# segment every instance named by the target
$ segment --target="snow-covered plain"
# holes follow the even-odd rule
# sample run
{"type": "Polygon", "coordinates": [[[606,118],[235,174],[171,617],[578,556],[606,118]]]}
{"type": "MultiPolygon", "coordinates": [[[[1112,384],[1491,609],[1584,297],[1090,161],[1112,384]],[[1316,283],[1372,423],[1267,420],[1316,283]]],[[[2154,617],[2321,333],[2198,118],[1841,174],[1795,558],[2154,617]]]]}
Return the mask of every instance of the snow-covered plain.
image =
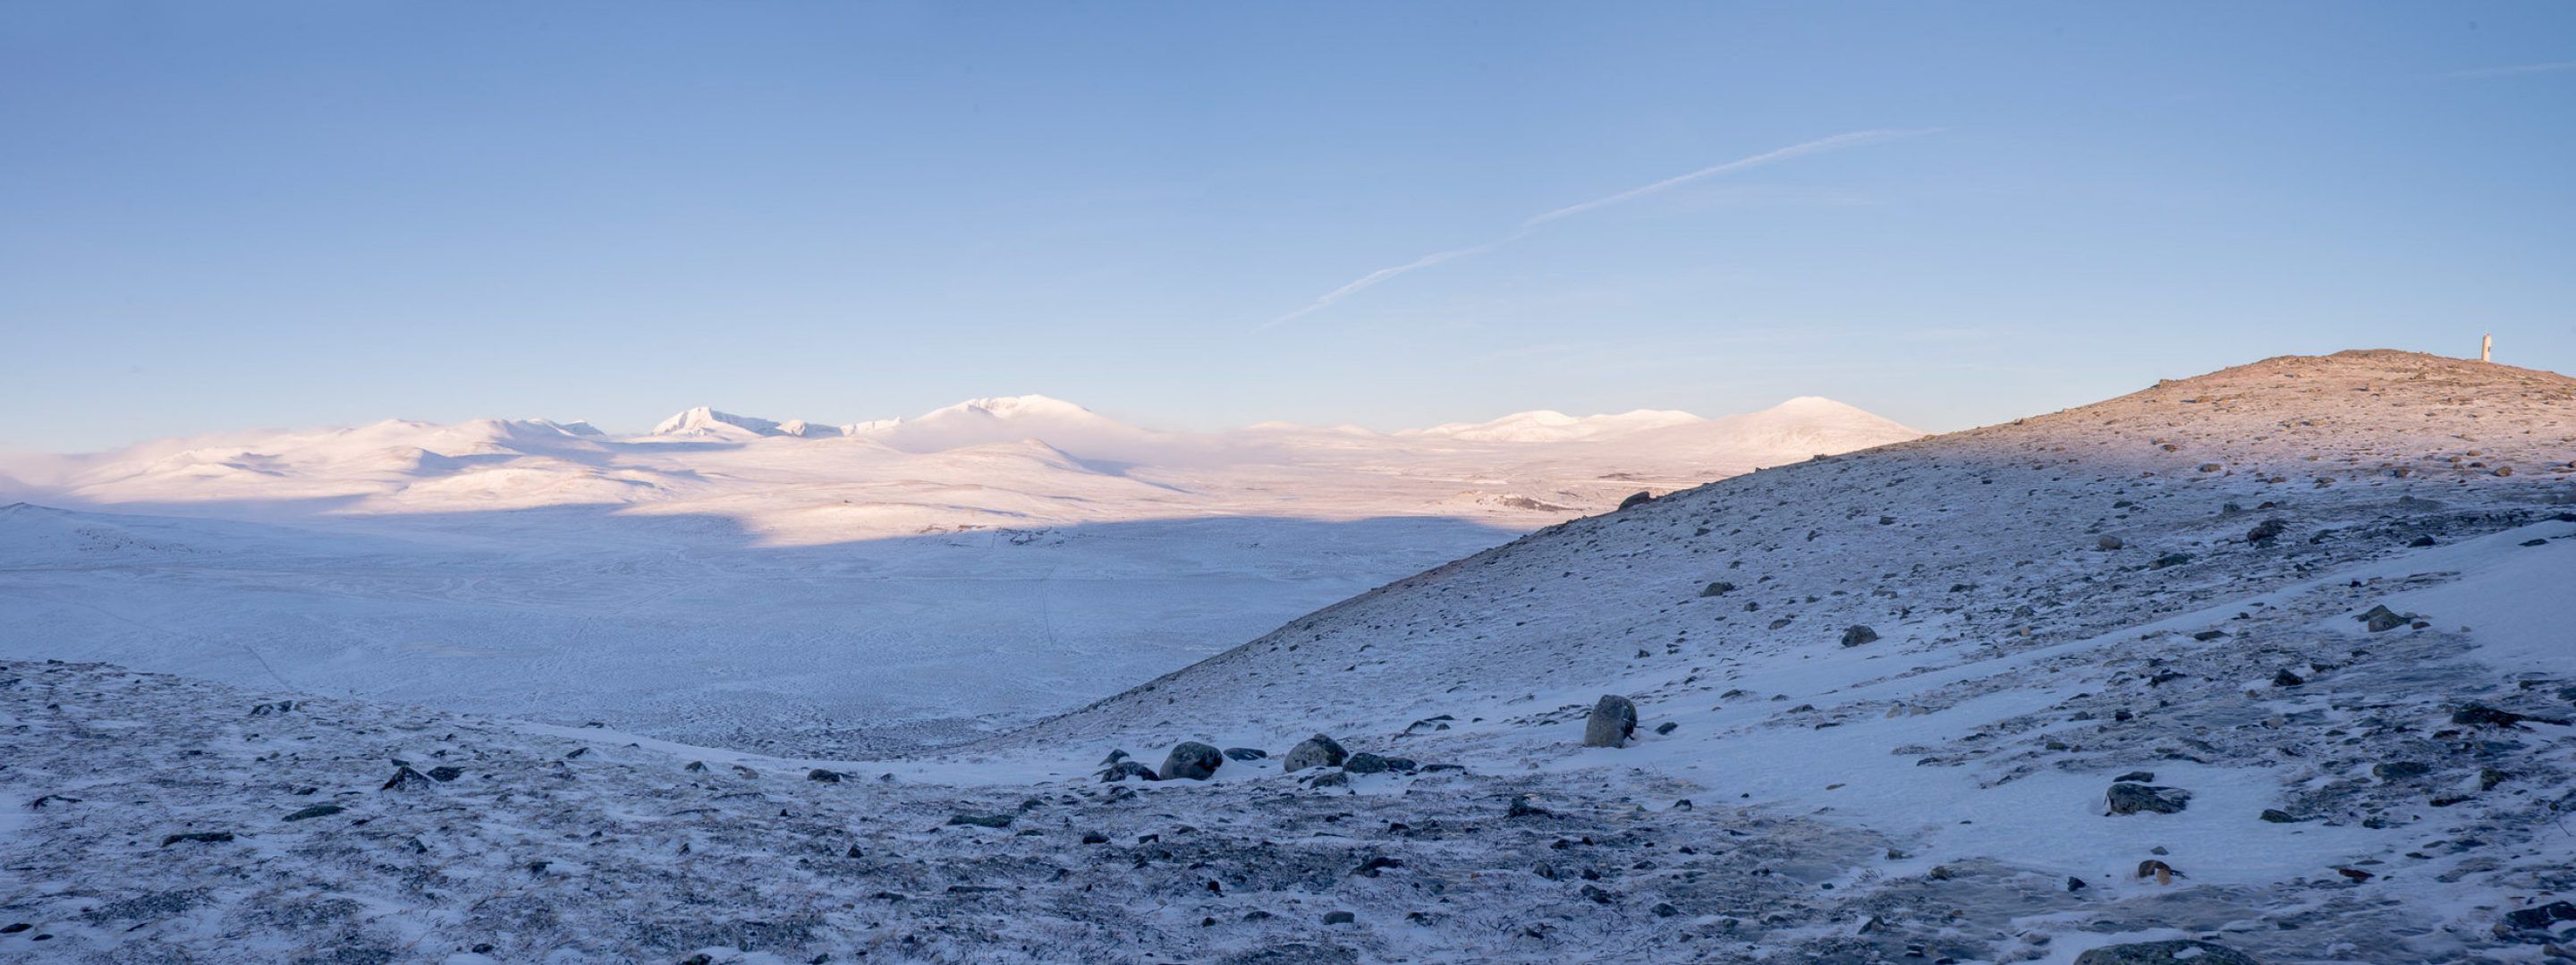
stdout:
{"type": "Polygon", "coordinates": [[[2071,962],[2099,947],[2182,938],[2216,944],[2116,962],[2539,962],[2576,939],[2576,840],[2562,825],[2576,771],[2576,460],[2576,379],[2392,351],[2267,360],[2066,412],[1756,472],[1545,528],[1297,618],[1246,644],[1034,726],[935,753],[871,760],[700,747],[607,727],[543,725],[66,663],[0,664],[1,786],[38,806],[0,830],[1,918],[0,955],[137,959],[1199,962],[1516,961],[2071,962]],[[1112,750],[1155,763],[1184,739],[1269,752],[1225,762],[1210,780],[1100,780],[1112,750]],[[1317,731],[1399,764],[1282,770],[1282,752],[1317,731]],[[1605,693],[1634,699],[1641,725],[1626,747],[1583,747],[1587,710],[1605,693]],[[2113,786],[2151,787],[2164,809],[2112,814],[2113,786]]]}
{"type": "Polygon", "coordinates": [[[35,465],[28,503],[0,510],[0,655],[80,659],[316,694],[367,697],[570,724],[597,721],[669,739],[806,754],[878,753],[957,740],[1070,708],[1255,636],[1300,613],[1632,494],[1914,436],[1913,430],[1819,398],[1721,420],[1662,411],[1579,418],[1543,412],[1397,434],[1273,425],[1223,434],[1139,430],[1056,399],[980,399],[919,416],[834,427],[689,409],[640,436],[610,437],[584,423],[492,420],[449,426],[394,421],[350,429],[179,440],[35,465]]]}

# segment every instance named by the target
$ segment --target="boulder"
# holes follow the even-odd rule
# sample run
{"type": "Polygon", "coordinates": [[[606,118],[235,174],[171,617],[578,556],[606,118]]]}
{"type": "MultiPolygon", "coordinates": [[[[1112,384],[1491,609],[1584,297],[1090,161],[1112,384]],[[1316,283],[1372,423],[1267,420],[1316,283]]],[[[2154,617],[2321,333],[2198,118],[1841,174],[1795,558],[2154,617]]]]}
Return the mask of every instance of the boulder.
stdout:
{"type": "Polygon", "coordinates": [[[2075,959],[2076,965],[2258,965],[2257,960],[2239,951],[2209,942],[2185,939],[2104,946],[2085,951],[2075,959]]]}
{"type": "Polygon", "coordinates": [[[1293,772],[1311,767],[1341,766],[1348,756],[1345,750],[1329,736],[1318,733],[1301,742],[1290,750],[1283,761],[1284,772],[1293,772]]]}
{"type": "Polygon", "coordinates": [[[1217,747],[1198,742],[1181,742],[1170,751],[1157,776],[1163,780],[1183,779],[1206,780],[1224,763],[1225,756],[1217,747]]]}
{"type": "Polygon", "coordinates": [[[1592,747],[1622,747],[1632,737],[1637,725],[1637,713],[1633,702],[1624,696],[1609,694],[1601,697],[1591,712],[1587,721],[1583,746],[1592,747]]]}

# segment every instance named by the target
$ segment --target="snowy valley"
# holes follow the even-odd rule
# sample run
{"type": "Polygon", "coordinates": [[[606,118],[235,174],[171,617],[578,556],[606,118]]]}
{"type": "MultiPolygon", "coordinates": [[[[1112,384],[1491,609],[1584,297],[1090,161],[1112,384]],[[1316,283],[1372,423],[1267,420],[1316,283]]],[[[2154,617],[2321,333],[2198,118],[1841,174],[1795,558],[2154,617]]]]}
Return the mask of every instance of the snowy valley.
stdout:
{"type": "Polygon", "coordinates": [[[972,404],[913,421],[821,428],[692,410],[650,436],[611,438],[552,424],[393,426],[91,459],[24,482],[39,497],[4,511],[1,820],[0,956],[15,960],[1228,962],[1489,961],[2149,962],[2544,961],[2570,940],[2576,726],[2576,379],[2506,366],[2378,351],[2272,359],[2008,424],[1926,438],[1819,400],[1734,419],[1525,417],[1397,435],[1268,426],[1211,439],[1105,427],[1058,403],[972,404]],[[829,735],[835,692],[891,707],[920,733],[829,735]],[[1015,439],[988,427],[1026,414],[1059,431],[1015,439]]]}

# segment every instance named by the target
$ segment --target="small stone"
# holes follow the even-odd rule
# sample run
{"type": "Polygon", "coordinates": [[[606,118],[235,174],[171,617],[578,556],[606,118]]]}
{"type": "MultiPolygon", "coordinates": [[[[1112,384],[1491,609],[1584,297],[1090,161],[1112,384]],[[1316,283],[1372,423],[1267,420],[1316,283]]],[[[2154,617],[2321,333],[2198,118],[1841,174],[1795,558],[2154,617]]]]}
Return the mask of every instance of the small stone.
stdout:
{"type": "Polygon", "coordinates": [[[1715,581],[1707,584],[1698,595],[1703,598],[1721,596],[1736,589],[1735,583],[1723,581],[1715,581]]]}
{"type": "Polygon", "coordinates": [[[2162,569],[2187,563],[2193,558],[2190,554],[2177,552],[2163,555],[2154,560],[2150,569],[2162,569]]]}
{"type": "Polygon", "coordinates": [[[2287,525],[2285,521],[2278,518],[2271,518],[2263,521],[2249,531],[2246,536],[2247,541],[2253,543],[2267,543],[2276,539],[2286,531],[2287,525]]]}
{"type": "Polygon", "coordinates": [[[2260,819],[2266,822],[2275,823],[2298,823],[2300,819],[2284,811],[2277,809],[2264,809],[2260,815],[2260,819]]]}
{"type": "Polygon", "coordinates": [[[2130,771],[2114,779],[2114,783],[2151,783],[2156,779],[2153,771],[2130,771]]]}
{"type": "Polygon", "coordinates": [[[2098,538],[2096,542],[2097,549],[2103,551],[2115,551],[2124,548],[2124,542],[2120,537],[2109,535],[2103,535],[2098,538]]]}
{"type": "Polygon", "coordinates": [[[840,783],[843,779],[843,774],[829,770],[816,768],[811,770],[806,776],[809,781],[825,783],[840,783]]]}
{"type": "Polygon", "coordinates": [[[955,814],[945,823],[949,826],[976,826],[999,829],[1008,827],[1014,821],[1014,816],[1009,814],[977,815],[962,812],[955,814]]]}
{"type": "Polygon", "coordinates": [[[1381,773],[1392,769],[1387,759],[1373,753],[1363,752],[1348,756],[1343,766],[1346,772],[1357,774],[1381,773]]]}
{"type": "Polygon", "coordinates": [[[1245,762],[1264,759],[1268,756],[1266,751],[1253,748],[1236,747],[1225,749],[1223,753],[1226,758],[1240,762],[1245,762]]]}
{"type": "Polygon", "coordinates": [[[1357,918],[1353,912],[1341,910],[1327,912],[1323,917],[1323,922],[1328,925],[1341,924],[1354,924],[1357,918]]]}
{"type": "Polygon", "coordinates": [[[236,840],[232,832],[198,832],[174,834],[165,837],[160,846],[165,848],[180,842],[224,843],[236,840]]]}
{"type": "Polygon", "coordinates": [[[1659,735],[1668,735],[1678,729],[1678,722],[1666,721],[1658,725],[1655,729],[1655,733],[1659,735]]]}
{"type": "Polygon", "coordinates": [[[2403,761],[2396,761],[2373,765],[2372,774],[2384,780],[2393,782],[2407,780],[2424,776],[2432,771],[2430,765],[2421,762],[2403,761]]]}
{"type": "Polygon", "coordinates": [[[2271,682],[2274,687],[2295,687],[2304,685],[2305,679],[2287,669],[2282,669],[2276,673],[2271,682]]]}
{"type": "Polygon", "coordinates": [[[291,822],[327,816],[340,813],[345,809],[341,805],[325,803],[304,808],[285,816],[283,820],[291,822]]]}
{"type": "Polygon", "coordinates": [[[2110,814],[2115,815],[2130,815],[2144,813],[2176,814],[2185,809],[2192,793],[2180,788],[2151,786],[2135,783],[2114,783],[2106,793],[2110,814]]]}
{"type": "Polygon", "coordinates": [[[1652,501],[1654,497],[1649,491],[1640,491],[1624,498],[1615,511],[1623,511],[1652,501]]]}
{"type": "Polygon", "coordinates": [[[1154,769],[1134,760],[1120,760],[1101,772],[1100,783],[1112,783],[1130,778],[1138,778],[1149,781],[1159,780],[1160,776],[1154,769]]]}

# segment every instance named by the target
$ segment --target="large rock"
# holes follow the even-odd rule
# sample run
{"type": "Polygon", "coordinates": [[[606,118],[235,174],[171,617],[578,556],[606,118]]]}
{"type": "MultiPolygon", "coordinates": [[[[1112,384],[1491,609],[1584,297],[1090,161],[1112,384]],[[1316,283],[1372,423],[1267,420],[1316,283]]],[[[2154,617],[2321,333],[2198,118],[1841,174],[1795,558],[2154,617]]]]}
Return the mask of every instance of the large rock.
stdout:
{"type": "Polygon", "coordinates": [[[1163,780],[1183,779],[1206,780],[1224,763],[1224,755],[1217,747],[1198,742],[1181,742],[1170,751],[1160,769],[1158,777],[1163,780]]]}
{"type": "Polygon", "coordinates": [[[2130,783],[2114,783],[2106,794],[2110,813],[2114,815],[2125,815],[2143,813],[2177,813],[2185,809],[2192,793],[2185,789],[2130,783]]]}
{"type": "Polygon", "coordinates": [[[1301,742],[1291,749],[1283,760],[1283,772],[1293,772],[1311,767],[1337,767],[1342,765],[1348,756],[1344,749],[1330,737],[1319,733],[1301,742]]]}
{"type": "Polygon", "coordinates": [[[1624,696],[1609,694],[1601,697],[1591,712],[1586,724],[1584,747],[1622,747],[1632,736],[1636,728],[1638,718],[1634,703],[1624,696]]]}
{"type": "Polygon", "coordinates": [[[2170,940],[2105,946],[2088,950],[2076,958],[2075,965],[2259,965],[2257,960],[2239,951],[2212,943],[2195,940],[2170,940]]]}

